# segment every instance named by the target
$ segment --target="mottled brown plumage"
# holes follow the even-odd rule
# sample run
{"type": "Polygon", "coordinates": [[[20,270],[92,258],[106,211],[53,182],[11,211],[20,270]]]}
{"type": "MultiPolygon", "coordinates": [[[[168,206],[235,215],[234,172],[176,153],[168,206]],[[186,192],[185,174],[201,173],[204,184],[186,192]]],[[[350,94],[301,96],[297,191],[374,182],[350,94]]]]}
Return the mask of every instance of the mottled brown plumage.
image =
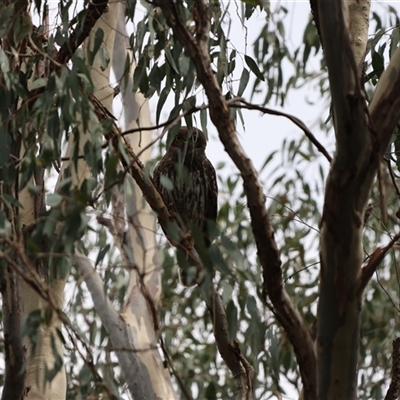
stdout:
{"type": "Polygon", "coordinates": [[[215,170],[211,163],[205,155],[206,139],[203,132],[195,128],[182,127],[177,133],[168,150],[154,170],[154,182],[165,203],[175,215],[184,231],[189,232],[194,224],[203,231],[206,246],[210,245],[206,220],[216,221],[217,213],[217,199],[218,191],[215,170]],[[162,179],[163,176],[169,179],[162,179]]]}
{"type": "Polygon", "coordinates": [[[195,128],[182,127],[177,133],[168,150],[154,170],[154,183],[169,210],[174,214],[185,233],[190,233],[193,226],[199,227],[203,235],[205,245],[209,247],[211,243],[208,232],[207,221],[216,221],[217,213],[217,199],[218,191],[215,170],[211,163],[205,155],[206,139],[203,132],[195,128]]]}

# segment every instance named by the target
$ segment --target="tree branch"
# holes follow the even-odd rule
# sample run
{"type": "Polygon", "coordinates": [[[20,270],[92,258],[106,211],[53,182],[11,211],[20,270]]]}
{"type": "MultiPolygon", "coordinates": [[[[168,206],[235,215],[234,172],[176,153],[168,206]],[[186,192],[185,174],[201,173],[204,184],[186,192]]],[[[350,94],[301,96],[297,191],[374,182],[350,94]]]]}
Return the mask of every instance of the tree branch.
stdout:
{"type": "Polygon", "coordinates": [[[400,238],[400,234],[396,234],[392,239],[386,246],[377,248],[374,252],[370,257],[367,265],[361,269],[361,275],[359,279],[357,292],[360,299],[365,288],[374,273],[379,265],[381,263],[388,252],[400,238]]]}
{"type": "Polygon", "coordinates": [[[400,117],[400,49],[396,50],[389,65],[381,76],[372,101],[368,109],[360,85],[360,76],[348,31],[347,18],[344,14],[348,11],[343,1],[319,1],[318,5],[321,31],[325,57],[328,67],[337,147],[335,156],[327,182],[324,208],[321,226],[321,263],[320,296],[318,311],[318,349],[319,397],[329,399],[356,396],[356,375],[360,322],[360,293],[365,286],[374,270],[385,254],[385,249],[378,249],[368,266],[361,271],[362,257],[362,233],[365,208],[380,160],[386,149],[395,126],[400,117]],[[337,351],[338,345],[342,351],[337,351]]]}
{"type": "Polygon", "coordinates": [[[22,300],[21,278],[10,265],[4,269],[0,290],[1,289],[3,307],[4,343],[5,365],[5,376],[3,386],[2,399],[21,399],[25,397],[26,362],[25,350],[20,333],[23,307],[22,300]]]}
{"type": "Polygon", "coordinates": [[[371,0],[353,0],[346,2],[349,12],[349,24],[350,38],[360,78],[362,75],[364,62],[368,39],[369,17],[371,0]]]}
{"type": "MultiPolygon", "coordinates": [[[[105,294],[104,291],[102,279],[93,267],[90,261],[82,254],[76,252],[74,256],[74,265],[84,280],[91,294],[97,312],[109,335],[116,352],[120,365],[125,377],[126,382],[133,397],[141,399],[156,399],[157,397],[153,390],[150,377],[147,371],[146,366],[142,364],[139,358],[134,351],[122,351],[117,349],[130,349],[135,350],[134,342],[132,343],[126,323],[123,319],[115,310],[112,304],[105,294]]],[[[158,351],[155,349],[149,349],[149,351],[158,351]]]]}
{"type": "MultiPolygon", "coordinates": [[[[142,163],[129,144],[122,136],[114,122],[110,131],[105,138],[111,142],[115,152],[119,155],[121,163],[127,172],[131,175],[138,185],[150,206],[157,214],[159,223],[167,233],[169,231],[168,226],[175,223],[175,229],[177,234],[177,238],[168,237],[172,244],[185,252],[194,264],[199,270],[203,270],[204,268],[196,251],[190,244],[190,238],[187,237],[177,223],[171,216],[160,195],[153,183],[152,178],[147,175],[145,171],[142,163]]],[[[110,113],[94,95],[88,95],[89,99],[93,103],[95,112],[100,121],[102,121],[110,119],[110,113]]]]}
{"type": "Polygon", "coordinates": [[[331,163],[332,159],[331,155],[327,151],[321,143],[317,139],[304,123],[296,117],[286,113],[268,108],[252,104],[242,99],[239,98],[230,100],[229,103],[233,103],[229,106],[233,107],[242,108],[252,110],[257,110],[266,114],[278,116],[283,116],[291,121],[303,131],[305,135],[316,148],[325,156],[327,160],[331,163]],[[234,100],[243,104],[234,104],[234,100]]]}
{"type": "Polygon", "coordinates": [[[360,301],[357,289],[360,284],[361,266],[363,257],[362,246],[363,222],[366,205],[377,170],[380,156],[378,138],[374,119],[369,115],[362,89],[360,75],[354,53],[348,28],[349,20],[347,2],[343,1],[318,1],[320,30],[326,63],[328,67],[332,106],[333,119],[337,144],[335,156],[327,180],[323,213],[321,224],[321,244],[320,249],[321,267],[318,312],[318,398],[331,399],[356,397],[358,347],[360,331],[360,301]]]}
{"type": "Polygon", "coordinates": [[[310,2],[311,14],[312,14],[319,38],[322,45],[323,46],[320,28],[319,14],[318,1],[319,0],[310,0],[310,2]]]}
{"type": "Polygon", "coordinates": [[[174,36],[182,45],[186,53],[192,60],[196,68],[198,79],[204,87],[210,106],[210,116],[219,133],[220,139],[229,155],[241,173],[244,184],[244,188],[251,217],[251,224],[256,242],[258,254],[263,270],[264,281],[263,286],[264,297],[266,301],[267,292],[275,307],[278,319],[285,329],[292,344],[298,360],[305,391],[306,399],[316,399],[316,359],[311,336],[302,319],[283,287],[281,262],[268,214],[265,207],[266,199],[253,164],[244,151],[237,138],[236,131],[231,119],[229,107],[217,82],[211,66],[211,62],[208,49],[209,29],[209,18],[202,0],[195,1],[194,12],[198,14],[199,18],[195,17],[196,27],[196,36],[192,36],[179,16],[173,0],[155,0],[151,3],[161,8],[168,25],[172,28],[174,36]]]}
{"type": "MultiPolygon", "coordinates": [[[[226,101],[230,108],[236,108],[252,110],[256,110],[266,114],[278,116],[282,116],[288,119],[301,129],[310,141],[326,158],[330,162],[332,161],[332,157],[304,123],[301,120],[294,116],[286,113],[250,103],[239,97],[235,97],[226,101]]],[[[145,151],[153,145],[164,136],[165,132],[177,123],[184,117],[202,110],[209,108],[209,105],[204,104],[200,106],[194,106],[181,113],[177,116],[157,125],[146,127],[140,127],[127,130],[121,133],[122,136],[138,132],[147,131],[152,131],[159,128],[166,127],[160,135],[159,135],[137,154],[138,158],[145,151]]]]}
{"type": "Polygon", "coordinates": [[[361,271],[362,257],[362,233],[365,208],[380,160],[386,149],[395,126],[400,117],[400,49],[396,50],[388,66],[381,76],[371,103],[368,109],[360,86],[360,75],[354,55],[347,24],[347,17],[343,14],[349,11],[342,1],[318,1],[320,24],[326,62],[328,67],[337,147],[335,157],[327,180],[324,209],[321,225],[321,264],[320,297],[318,309],[318,349],[319,397],[329,399],[356,396],[356,375],[360,322],[360,293],[370,278],[371,274],[385,254],[385,249],[378,249],[367,268],[361,271]],[[342,351],[337,351],[338,345],[342,351]]]}
{"type": "MultiPolygon", "coordinates": [[[[237,389],[240,393],[247,386],[247,382],[252,380],[253,375],[249,366],[242,363],[242,356],[238,348],[234,343],[230,343],[226,335],[227,329],[227,325],[226,316],[222,301],[212,285],[212,294],[211,298],[207,293],[207,289],[202,280],[206,270],[202,263],[196,250],[191,246],[189,246],[190,240],[183,232],[174,220],[170,214],[157,190],[154,186],[151,177],[146,176],[143,165],[129,145],[120,134],[114,123],[107,138],[112,143],[114,150],[119,155],[121,163],[135,180],[152,209],[157,213],[159,222],[166,232],[170,231],[168,228],[171,223],[175,224],[177,233],[177,238],[168,237],[172,244],[183,251],[190,260],[190,264],[196,267],[200,277],[197,282],[209,310],[212,311],[216,318],[212,318],[217,347],[228,366],[231,370],[237,382],[237,389]],[[126,147],[121,152],[121,144],[126,147]]],[[[89,98],[93,102],[96,114],[100,120],[109,119],[109,114],[99,100],[94,96],[90,94],[89,98]]]]}
{"type": "Polygon", "coordinates": [[[241,353],[238,343],[236,341],[232,342],[229,340],[228,333],[228,327],[226,314],[222,300],[213,286],[211,299],[208,297],[206,292],[203,287],[200,287],[208,309],[212,318],[214,334],[218,349],[223,359],[232,373],[233,376],[236,381],[236,394],[238,399],[246,398],[246,400],[252,398],[252,391],[254,374],[254,370],[241,353]]]}
{"type": "Polygon", "coordinates": [[[64,65],[70,60],[72,56],[78,48],[84,41],[89,35],[92,28],[93,28],[97,21],[106,10],[108,7],[108,0],[92,0],[89,4],[85,17],[78,24],[69,37],[69,40],[64,43],[60,48],[55,58],[56,63],[64,65]]]}
{"type": "Polygon", "coordinates": [[[396,181],[396,178],[394,174],[393,170],[391,166],[391,162],[390,158],[384,157],[384,161],[386,162],[391,179],[392,184],[398,197],[400,197],[400,191],[396,181]]]}
{"type": "MultiPolygon", "coordinates": [[[[346,2],[348,8],[349,16],[349,20],[348,24],[351,38],[351,43],[355,57],[356,63],[358,68],[359,76],[361,77],[364,59],[365,57],[368,38],[369,16],[371,0],[357,0],[346,2]]],[[[318,0],[310,0],[310,5],[315,24],[322,45],[324,48],[324,44],[321,32],[318,0]]]]}
{"type": "Polygon", "coordinates": [[[376,146],[380,155],[384,154],[394,129],[400,117],[400,48],[397,48],[393,55],[389,64],[381,76],[372,100],[369,106],[370,122],[370,128],[375,136],[377,141],[376,146]]]}
{"type": "Polygon", "coordinates": [[[385,400],[398,400],[400,393],[400,338],[396,338],[393,342],[392,360],[392,364],[391,381],[389,388],[385,397],[385,400]]]}

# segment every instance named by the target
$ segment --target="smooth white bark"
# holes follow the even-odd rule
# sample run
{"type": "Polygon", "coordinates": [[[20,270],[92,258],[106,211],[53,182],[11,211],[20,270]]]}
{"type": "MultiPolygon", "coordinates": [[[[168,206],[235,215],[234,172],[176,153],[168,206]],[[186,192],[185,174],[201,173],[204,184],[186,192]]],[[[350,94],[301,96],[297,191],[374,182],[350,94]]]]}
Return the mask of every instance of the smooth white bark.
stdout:
{"type": "MultiPolygon", "coordinates": [[[[128,224],[128,238],[130,250],[126,255],[130,262],[135,267],[131,269],[127,298],[122,316],[127,324],[132,338],[134,338],[136,349],[150,349],[138,353],[139,359],[147,369],[153,390],[160,399],[177,399],[168,371],[164,367],[157,346],[157,336],[155,320],[159,316],[152,313],[157,309],[161,293],[161,274],[156,237],[156,218],[148,204],[144,201],[142,192],[132,178],[128,176],[125,183],[124,191],[128,224]]],[[[131,53],[127,50],[129,45],[124,16],[124,6],[120,4],[116,38],[114,46],[113,61],[113,68],[121,89],[124,120],[124,128],[128,129],[151,125],[151,120],[148,102],[141,93],[132,93],[132,79],[134,70],[136,66],[131,53]],[[124,71],[127,55],[131,62],[129,71],[124,71]]],[[[151,141],[153,132],[146,131],[129,135],[126,138],[136,154],[149,145],[151,141]]],[[[141,154],[141,160],[145,165],[151,157],[151,148],[141,154]]]]}
{"type": "MultiPolygon", "coordinates": [[[[75,265],[87,284],[97,311],[110,336],[123,373],[132,396],[139,398],[158,399],[172,399],[176,398],[168,372],[164,368],[158,348],[157,335],[153,317],[157,318],[150,309],[156,310],[161,291],[159,262],[156,251],[155,228],[155,217],[133,180],[129,179],[124,185],[124,199],[118,190],[114,188],[113,195],[113,210],[112,233],[116,242],[121,240],[124,225],[122,207],[125,202],[128,221],[129,251],[125,245],[120,246],[122,257],[132,267],[124,312],[118,315],[112,306],[103,290],[100,277],[85,258],[81,255],[75,255],[75,265]]],[[[101,66],[101,53],[97,54],[91,69],[92,79],[95,86],[95,96],[111,111],[114,91],[110,86],[110,68],[112,64],[118,78],[123,82],[127,73],[130,81],[133,74],[133,65],[131,71],[124,71],[127,44],[125,36],[118,34],[116,39],[115,32],[125,32],[124,17],[121,3],[109,3],[108,11],[99,19],[85,45],[86,51],[91,48],[97,29],[101,28],[104,32],[103,51],[108,51],[112,61],[105,70],[101,66]]],[[[150,124],[148,105],[143,96],[131,94],[131,83],[126,87],[121,87],[127,127],[137,126],[137,120],[146,125],[150,124]]],[[[130,142],[135,151],[139,151],[139,137],[141,140],[141,146],[145,146],[150,142],[151,132],[145,136],[135,135],[130,142]]],[[[149,150],[141,160],[146,163],[151,153],[149,150]]]]}
{"type": "Polygon", "coordinates": [[[80,253],[76,253],[74,259],[74,264],[77,270],[81,275],[87,286],[90,292],[98,314],[108,332],[118,358],[120,367],[133,398],[138,399],[158,400],[163,399],[173,399],[166,397],[159,397],[155,393],[150,380],[148,368],[142,362],[140,357],[137,356],[141,353],[134,350],[138,348],[134,335],[132,336],[133,331],[128,326],[125,322],[123,317],[116,312],[112,304],[104,292],[103,283],[99,275],[92,266],[90,261],[80,253]]]}
{"type": "Polygon", "coordinates": [[[355,58],[360,73],[362,70],[363,64],[366,52],[366,48],[368,40],[368,33],[370,17],[370,10],[371,0],[352,0],[347,3],[348,5],[350,38],[355,58]]]}
{"type": "MultiPolygon", "coordinates": [[[[53,317],[48,325],[39,326],[37,342],[34,352],[31,341],[27,336],[23,338],[26,349],[26,376],[25,387],[30,388],[25,399],[44,400],[61,400],[65,399],[66,391],[66,378],[65,369],[63,366],[51,382],[46,382],[45,376],[46,370],[52,370],[54,367],[55,359],[52,344],[53,339],[55,343],[55,348],[59,356],[63,359],[63,349],[62,344],[56,331],[61,329],[61,323],[54,312],[53,317]]],[[[35,196],[33,196],[29,190],[28,185],[19,192],[19,200],[23,207],[20,214],[21,226],[33,226],[36,222],[37,214],[39,205],[35,196]]],[[[26,318],[31,312],[38,309],[42,311],[49,305],[27,282],[22,281],[22,290],[23,312],[22,319],[26,318]]],[[[63,305],[63,292],[65,284],[65,280],[56,279],[49,283],[49,290],[54,300],[54,304],[57,308],[61,309],[63,305]]],[[[22,146],[21,151],[21,159],[26,151],[25,150],[22,146]]],[[[33,259],[30,267],[34,267],[35,261],[33,259]]],[[[35,184],[33,177],[29,184],[35,184]]],[[[31,84],[35,77],[34,73],[30,82],[31,84]]]]}
{"type": "MultiPolygon", "coordinates": [[[[55,342],[55,347],[59,356],[63,359],[63,349],[62,344],[57,333],[57,329],[61,330],[61,323],[54,312],[50,324],[40,326],[38,332],[38,341],[33,352],[30,340],[26,338],[25,343],[27,350],[27,366],[26,387],[31,388],[25,398],[35,400],[61,400],[65,399],[66,393],[66,378],[64,366],[50,383],[45,378],[46,369],[49,370],[53,369],[55,360],[52,344],[53,339],[55,342]]],[[[23,288],[24,310],[25,316],[37,309],[44,311],[48,305],[30,286],[25,284],[23,288]]],[[[58,308],[62,308],[63,302],[63,295],[65,284],[65,280],[54,280],[50,285],[50,292],[58,308]]]]}
{"type": "Polygon", "coordinates": [[[397,48],[393,55],[389,64],[381,76],[372,100],[370,104],[369,109],[374,125],[375,130],[379,140],[385,140],[385,137],[391,134],[393,130],[393,123],[399,119],[400,109],[400,98],[399,94],[400,84],[400,48],[397,48]]]}

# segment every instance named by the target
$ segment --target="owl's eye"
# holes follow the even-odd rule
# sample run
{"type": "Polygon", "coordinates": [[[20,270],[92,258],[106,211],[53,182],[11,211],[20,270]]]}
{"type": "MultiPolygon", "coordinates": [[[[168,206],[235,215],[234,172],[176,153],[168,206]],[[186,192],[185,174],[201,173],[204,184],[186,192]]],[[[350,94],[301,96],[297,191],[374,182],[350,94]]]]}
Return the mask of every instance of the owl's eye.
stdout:
{"type": "Polygon", "coordinates": [[[180,142],[182,140],[182,136],[178,134],[177,136],[176,134],[175,140],[176,142],[180,142]]]}

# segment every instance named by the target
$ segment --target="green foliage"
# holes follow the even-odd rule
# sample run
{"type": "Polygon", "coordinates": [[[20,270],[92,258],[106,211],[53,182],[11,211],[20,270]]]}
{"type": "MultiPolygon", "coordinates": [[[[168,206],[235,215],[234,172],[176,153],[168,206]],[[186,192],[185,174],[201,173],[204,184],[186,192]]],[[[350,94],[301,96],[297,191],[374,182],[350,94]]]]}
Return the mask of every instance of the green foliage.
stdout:
{"type": "MultiPolygon", "coordinates": [[[[243,196],[241,179],[236,173],[224,177],[222,168],[219,175],[220,198],[218,222],[221,233],[215,245],[222,257],[210,250],[210,255],[215,269],[219,292],[226,306],[229,336],[238,340],[241,350],[256,370],[255,392],[258,398],[266,398],[273,390],[285,391],[282,377],[298,373],[291,347],[276,321],[272,312],[264,309],[261,293],[261,270],[256,254],[246,201],[243,196]]],[[[316,167],[323,162],[316,154],[310,155],[308,143],[303,139],[294,151],[294,143],[284,144],[283,153],[289,152],[287,159],[276,167],[276,172],[266,180],[265,187],[270,188],[269,196],[272,200],[270,211],[277,234],[283,261],[283,271],[288,292],[293,297],[308,323],[312,326],[315,322],[318,280],[317,247],[319,214],[315,211],[320,207],[315,198],[316,192],[307,181],[311,178],[298,171],[306,166],[310,167],[310,161],[316,167]],[[284,169],[284,175],[278,184],[273,184],[284,169]],[[303,158],[302,153],[309,155],[307,159],[303,158]]],[[[233,382],[222,371],[226,368],[217,355],[216,349],[212,342],[212,325],[204,305],[199,299],[198,289],[183,289],[176,281],[177,267],[171,252],[167,250],[163,263],[164,272],[163,279],[165,334],[165,341],[182,382],[191,382],[196,398],[207,398],[210,379],[213,383],[212,389],[216,399],[229,397],[234,390],[233,382]],[[212,376],[205,380],[210,371],[215,371],[219,378],[212,376]]],[[[323,176],[314,183],[317,188],[323,185],[323,176]]],[[[267,161],[277,161],[272,154],[267,161]]],[[[300,384],[297,380],[296,387],[300,390],[300,384]]]]}
{"type": "MultiPolygon", "coordinates": [[[[261,273],[256,256],[249,218],[242,192],[240,176],[232,174],[225,178],[222,172],[219,178],[219,185],[222,189],[219,206],[219,229],[223,233],[217,241],[217,247],[222,251],[222,259],[227,268],[221,265],[221,258],[215,254],[211,254],[221,295],[226,305],[229,336],[236,334],[243,352],[255,368],[258,379],[255,383],[256,398],[268,398],[268,393],[287,390],[287,384],[282,385],[282,376],[288,376],[298,390],[301,386],[296,363],[290,344],[274,318],[273,313],[268,312],[259,313],[263,309],[260,288],[261,273]],[[229,237],[234,247],[223,245],[224,237],[229,237]]],[[[322,199],[327,171],[327,164],[305,138],[284,141],[281,151],[282,162],[278,164],[274,153],[267,157],[263,171],[269,171],[265,185],[270,201],[269,211],[272,218],[282,259],[282,269],[288,293],[294,301],[311,329],[315,330],[318,295],[318,251],[319,233],[318,226],[322,211],[322,199]],[[271,160],[274,160],[275,169],[271,169],[271,160]]],[[[308,67],[310,58],[319,54],[320,46],[316,30],[312,21],[306,25],[302,44],[294,51],[286,46],[283,21],[288,10],[278,7],[264,27],[254,45],[255,60],[250,56],[244,55],[245,64],[258,79],[254,81],[253,93],[261,89],[263,79],[268,83],[266,103],[274,98],[283,104],[290,89],[299,87],[307,83],[318,84],[322,96],[328,96],[326,70],[314,71],[308,67]],[[293,67],[292,73],[283,70],[283,64],[288,61],[293,67]]],[[[192,329],[181,328],[178,343],[168,340],[168,347],[176,359],[187,363],[188,369],[182,368],[181,380],[194,382],[199,398],[205,398],[211,389],[215,398],[228,398],[227,386],[232,382],[213,383],[212,389],[201,379],[205,371],[221,370],[224,366],[216,363],[218,359],[214,349],[213,356],[203,359],[201,364],[193,367],[196,358],[211,351],[207,340],[212,333],[211,324],[205,325],[206,314],[199,312],[197,289],[181,291],[180,285],[174,295],[172,288],[175,283],[176,267],[169,251],[164,261],[165,320],[179,320],[182,315],[192,315],[192,329]],[[205,338],[193,337],[189,332],[202,332],[205,338]],[[176,296],[185,296],[183,303],[174,303],[176,296]],[[197,347],[200,353],[190,354],[187,349],[197,347]]],[[[396,332],[393,324],[397,311],[381,286],[373,281],[369,289],[362,315],[363,331],[368,328],[368,339],[363,338],[360,353],[360,376],[364,383],[359,390],[360,398],[380,398],[384,395],[381,376],[390,377],[391,342],[396,332]],[[376,300],[382,308],[390,307],[390,312],[385,313],[374,306],[376,300]],[[373,326],[380,331],[375,333],[373,326]],[[370,293],[377,297],[372,299],[370,293]]],[[[365,77],[379,79],[387,52],[386,43],[380,43],[378,48],[369,47],[366,69],[372,68],[373,73],[365,77]]],[[[382,227],[372,235],[368,225],[365,229],[366,238],[365,247],[366,254],[371,254],[383,238],[382,227]]],[[[242,96],[249,80],[249,71],[243,67],[239,81],[238,96],[242,96]]],[[[395,293],[399,292],[397,279],[380,282],[386,286],[395,285],[395,293]]],[[[380,209],[376,202],[379,194],[375,188],[371,198],[375,210],[380,209]]],[[[230,89],[228,81],[222,79],[223,71],[218,70],[221,85],[230,89]]],[[[391,35],[390,42],[397,43],[397,31],[396,27],[391,35]]],[[[390,233],[392,225],[385,221],[385,230],[390,233]]],[[[375,214],[375,223],[383,224],[380,216],[375,214]]],[[[191,319],[187,317],[181,323],[184,327],[191,319]]],[[[389,43],[390,55],[396,45],[389,43]]],[[[237,59],[239,53],[233,53],[230,59],[237,59]]],[[[388,204],[393,204],[394,199],[387,197],[388,204]]],[[[330,126],[321,123],[326,131],[330,126]]],[[[393,211],[387,209],[394,219],[393,211]]]]}
{"type": "MultiPolygon", "coordinates": [[[[50,32],[48,42],[36,40],[40,53],[32,52],[23,68],[17,56],[28,37],[38,38],[43,27],[34,27],[27,17],[14,19],[14,2],[0,8],[0,38],[13,28],[14,49],[0,48],[0,158],[1,178],[6,189],[1,195],[0,238],[9,240],[13,232],[26,238],[26,256],[40,259],[50,282],[56,277],[68,277],[70,291],[65,309],[70,323],[60,335],[65,343],[69,399],[92,397],[117,399],[125,395],[124,382],[108,337],[78,276],[71,272],[70,257],[77,248],[92,258],[103,279],[104,290],[118,310],[124,304],[129,277],[112,237],[93,217],[109,213],[113,186],[122,187],[126,175],[117,169],[119,159],[105,139],[111,122],[100,123],[88,98],[94,89],[89,69],[96,54],[100,54],[103,68],[108,66],[112,52],[102,47],[104,31],[98,30],[86,61],[79,50],[67,66],[46,76],[36,74],[44,58],[54,58],[55,50],[68,39],[72,28],[85,18],[85,10],[73,13],[75,1],[59,1],[57,28],[50,32]],[[82,155],[92,171],[79,188],[72,186],[73,167],[78,168],[81,157],[76,145],[70,157],[70,166],[63,172],[56,190],[46,194],[46,206],[33,227],[23,227],[9,217],[12,210],[22,212],[18,191],[26,188],[36,196],[41,192],[33,177],[45,170],[54,176],[62,165],[65,146],[68,140],[78,143],[79,138],[90,132],[82,155]]],[[[271,304],[265,304],[261,293],[262,273],[257,255],[241,177],[222,163],[217,169],[220,190],[218,224],[213,245],[201,255],[206,265],[214,267],[216,286],[226,308],[229,338],[237,341],[242,352],[256,371],[255,398],[266,399],[275,393],[302,388],[298,368],[289,340],[276,320],[271,304]]],[[[223,1],[210,1],[211,30],[209,52],[216,78],[226,98],[261,95],[265,104],[273,102],[284,105],[291,90],[307,85],[318,89],[323,102],[328,98],[327,77],[317,33],[312,21],[305,21],[301,43],[291,47],[286,36],[291,10],[278,3],[273,10],[267,2],[249,0],[229,6],[223,1]],[[231,14],[237,13],[244,28],[250,29],[255,13],[267,16],[250,51],[240,51],[230,38],[231,14]]],[[[265,150],[265,161],[259,172],[268,201],[269,211],[282,259],[282,271],[286,289],[310,328],[314,331],[318,296],[318,242],[327,164],[306,138],[298,137],[283,140],[281,149],[273,152],[265,150]]],[[[225,399],[233,397],[235,388],[231,375],[216,349],[210,316],[197,288],[188,289],[179,284],[175,250],[162,240],[163,296],[161,308],[162,336],[176,374],[195,399],[225,399]]],[[[136,2],[128,2],[127,19],[134,28],[129,41],[137,66],[133,78],[133,90],[142,92],[147,98],[156,97],[154,123],[170,118],[205,101],[194,65],[158,10],[143,1],[144,11],[134,16],[136,2]]],[[[398,266],[394,250],[369,286],[362,312],[362,331],[359,368],[360,398],[377,399],[383,396],[382,376],[387,383],[391,362],[391,341],[396,335],[399,298],[398,266]]],[[[373,14],[374,32],[369,42],[364,79],[369,95],[400,41],[399,22],[395,10],[389,7],[384,21],[383,15],[373,14]]],[[[388,241],[397,224],[398,198],[389,175],[383,173],[384,187],[388,188],[383,204],[379,204],[380,194],[376,186],[371,195],[373,213],[365,227],[364,245],[366,261],[378,245],[388,241]]],[[[34,310],[24,321],[22,331],[35,344],[39,327],[47,325],[50,317],[34,310]]],[[[387,155],[394,174],[398,176],[400,140],[396,130],[387,155]]],[[[179,15],[189,27],[194,27],[193,0],[176,2],[179,15]]],[[[184,122],[188,125],[198,125],[207,133],[208,109],[187,115],[184,122]]],[[[59,354],[55,364],[45,372],[50,380],[61,366],[59,354]]],[[[244,123],[240,109],[232,108],[232,119],[244,123]]],[[[45,3],[35,0],[36,11],[43,17],[45,3]]],[[[330,124],[318,121],[331,138],[330,124]]],[[[159,143],[156,158],[164,151],[164,145],[159,143]]],[[[1,242],[0,250],[6,252],[10,249],[1,242]]],[[[0,385],[5,372],[0,369],[0,385]]],[[[173,383],[180,391],[176,375],[173,383]]],[[[0,259],[1,272],[6,264],[0,259]]],[[[130,55],[124,64],[130,66],[130,55]]]]}

